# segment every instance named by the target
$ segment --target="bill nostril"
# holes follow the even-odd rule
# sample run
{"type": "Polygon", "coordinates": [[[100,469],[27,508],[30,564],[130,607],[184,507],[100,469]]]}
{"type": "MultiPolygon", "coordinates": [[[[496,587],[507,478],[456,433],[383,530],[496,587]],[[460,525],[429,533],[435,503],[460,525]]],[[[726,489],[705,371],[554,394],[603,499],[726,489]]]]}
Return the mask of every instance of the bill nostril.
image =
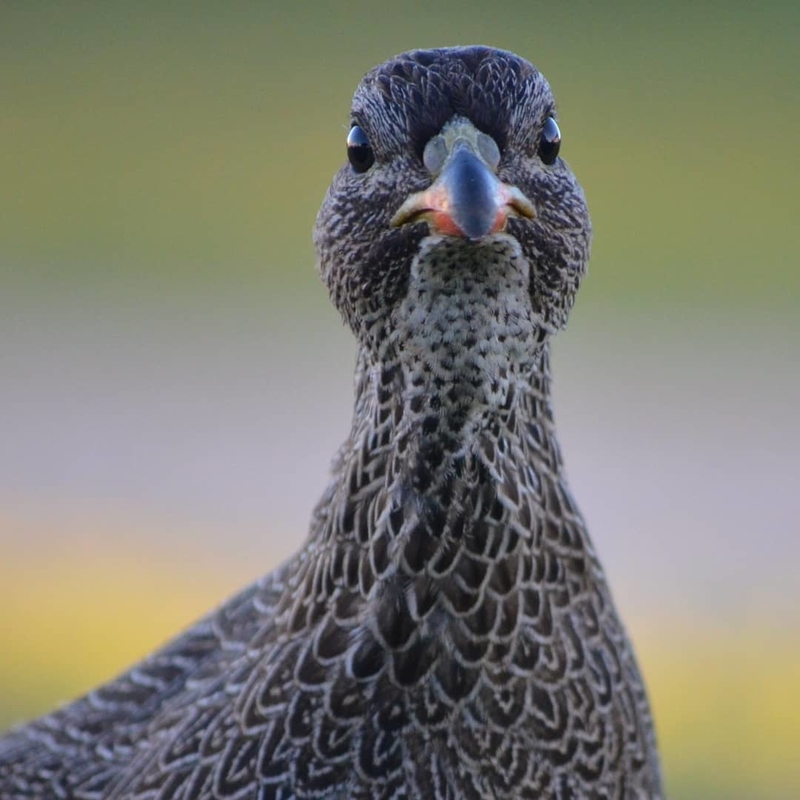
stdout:
{"type": "Polygon", "coordinates": [[[482,158],[492,171],[496,171],[499,165],[501,155],[497,144],[493,138],[485,133],[479,132],[476,138],[479,152],[482,158]]]}
{"type": "Polygon", "coordinates": [[[438,175],[444,166],[447,156],[447,145],[442,135],[437,135],[428,142],[423,153],[423,162],[428,170],[432,175],[438,175]]]}

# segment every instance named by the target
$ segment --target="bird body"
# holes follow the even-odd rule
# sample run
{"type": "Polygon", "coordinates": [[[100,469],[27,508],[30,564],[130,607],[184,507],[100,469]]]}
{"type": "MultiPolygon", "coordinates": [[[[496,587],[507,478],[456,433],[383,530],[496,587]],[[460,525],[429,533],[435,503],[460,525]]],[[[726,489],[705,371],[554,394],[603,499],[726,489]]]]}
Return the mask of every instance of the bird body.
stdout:
{"type": "Polygon", "coordinates": [[[509,53],[478,47],[407,52],[367,74],[354,97],[349,163],[336,175],[318,217],[315,240],[322,277],[359,344],[352,429],[334,463],[332,480],[313,513],[308,542],[293,558],[120,678],[0,740],[0,797],[7,798],[417,798],[657,798],[663,796],[651,717],[635,659],[582,519],[566,483],[552,415],[548,338],[564,325],[588,257],[590,226],[583,194],[565,163],[553,155],[554,108],[548,85],[533,66],[509,53]]]}

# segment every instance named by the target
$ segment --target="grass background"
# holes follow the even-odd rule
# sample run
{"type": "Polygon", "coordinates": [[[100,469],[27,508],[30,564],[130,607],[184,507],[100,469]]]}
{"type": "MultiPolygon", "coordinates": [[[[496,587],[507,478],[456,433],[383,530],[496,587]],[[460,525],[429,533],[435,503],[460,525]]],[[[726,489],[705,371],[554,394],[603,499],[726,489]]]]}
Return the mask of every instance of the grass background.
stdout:
{"type": "Polygon", "coordinates": [[[120,670],[300,544],[311,503],[324,485],[325,463],[346,430],[351,348],[314,274],[310,230],[326,184],[343,159],[350,95],[363,72],[392,54],[408,48],[481,42],[517,51],[545,71],[559,101],[564,152],[587,192],[596,232],[590,274],[558,356],[560,409],[574,481],[636,640],[656,714],[671,797],[795,797],[800,787],[796,743],[800,738],[798,544],[798,356],[800,295],[797,143],[800,132],[800,8],[794,3],[502,3],[220,3],[6,2],[0,7],[0,404],[0,538],[0,728],[44,710],[120,670]]]}

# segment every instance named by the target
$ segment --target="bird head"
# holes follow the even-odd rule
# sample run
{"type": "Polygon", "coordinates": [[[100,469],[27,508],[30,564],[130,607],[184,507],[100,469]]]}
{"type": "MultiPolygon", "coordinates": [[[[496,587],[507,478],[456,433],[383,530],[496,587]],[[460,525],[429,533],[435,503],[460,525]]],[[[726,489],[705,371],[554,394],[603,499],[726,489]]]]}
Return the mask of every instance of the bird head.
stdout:
{"type": "Polygon", "coordinates": [[[591,227],[583,193],[568,165],[559,157],[560,135],[552,93],[546,80],[532,65],[512,53],[478,46],[406,52],[373,69],[363,78],[354,95],[347,145],[348,162],[336,174],[318,215],[315,236],[319,268],[336,306],[364,345],[373,347],[404,322],[398,311],[413,285],[424,255],[425,264],[447,264],[454,283],[507,253],[516,270],[525,272],[519,292],[537,329],[534,339],[539,343],[565,323],[588,259],[591,227]]]}

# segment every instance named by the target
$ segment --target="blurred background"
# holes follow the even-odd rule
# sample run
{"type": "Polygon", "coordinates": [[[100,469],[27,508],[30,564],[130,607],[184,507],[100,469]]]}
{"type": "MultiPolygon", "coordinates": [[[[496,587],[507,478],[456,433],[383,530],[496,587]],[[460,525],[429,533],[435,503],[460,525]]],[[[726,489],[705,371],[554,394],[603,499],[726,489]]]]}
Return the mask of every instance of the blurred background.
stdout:
{"type": "Polygon", "coordinates": [[[396,52],[415,47],[484,43],[517,51],[547,74],[559,102],[564,154],[586,189],[595,226],[593,259],[568,330],[555,345],[556,406],[571,481],[636,644],[653,702],[671,798],[791,798],[800,793],[800,490],[800,278],[796,211],[800,169],[800,6],[796,3],[459,3],[243,3],[3,2],[0,6],[0,711],[0,729],[39,713],[109,678],[299,547],[311,509],[326,482],[330,458],[348,430],[354,348],[315,273],[311,230],[325,187],[344,159],[350,95],[364,71],[396,52]]]}

